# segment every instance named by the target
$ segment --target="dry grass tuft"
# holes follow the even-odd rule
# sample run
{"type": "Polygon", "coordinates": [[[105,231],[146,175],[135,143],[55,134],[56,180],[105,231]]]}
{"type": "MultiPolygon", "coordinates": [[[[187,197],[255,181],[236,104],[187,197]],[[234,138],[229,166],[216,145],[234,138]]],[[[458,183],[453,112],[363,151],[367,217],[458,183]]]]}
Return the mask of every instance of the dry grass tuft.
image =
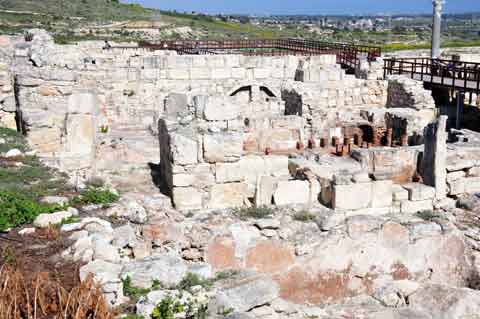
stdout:
{"type": "Polygon", "coordinates": [[[27,276],[23,273],[8,266],[4,265],[0,270],[0,319],[113,319],[113,315],[106,303],[102,293],[101,288],[95,285],[92,276],[69,291],[65,290],[60,282],[51,279],[48,273],[39,273],[34,276],[27,276]]]}

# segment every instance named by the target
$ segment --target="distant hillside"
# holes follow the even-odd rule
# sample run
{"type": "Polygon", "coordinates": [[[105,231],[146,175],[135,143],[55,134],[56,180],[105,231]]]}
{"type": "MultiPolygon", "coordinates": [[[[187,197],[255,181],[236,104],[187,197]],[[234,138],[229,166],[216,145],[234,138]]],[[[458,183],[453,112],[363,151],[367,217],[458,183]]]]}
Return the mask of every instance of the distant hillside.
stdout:
{"type": "Polygon", "coordinates": [[[28,13],[39,13],[53,16],[59,19],[70,17],[82,17],[88,20],[113,21],[150,18],[159,13],[158,11],[144,8],[136,4],[124,4],[119,2],[119,0],[0,0],[0,10],[18,11],[28,13]]]}

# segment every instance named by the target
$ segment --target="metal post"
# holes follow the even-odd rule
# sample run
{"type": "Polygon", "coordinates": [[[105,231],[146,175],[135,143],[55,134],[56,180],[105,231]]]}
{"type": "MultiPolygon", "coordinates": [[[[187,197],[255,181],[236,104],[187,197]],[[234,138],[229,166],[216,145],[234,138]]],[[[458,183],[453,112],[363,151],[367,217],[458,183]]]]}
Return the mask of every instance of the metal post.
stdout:
{"type": "Polygon", "coordinates": [[[457,100],[456,119],[456,129],[460,129],[461,123],[461,117],[464,101],[465,97],[465,93],[463,92],[457,92],[456,98],[457,100]]]}
{"type": "Polygon", "coordinates": [[[438,58],[440,55],[441,28],[442,11],[443,1],[444,0],[433,0],[433,18],[432,41],[432,45],[431,54],[432,58],[438,58]]]}

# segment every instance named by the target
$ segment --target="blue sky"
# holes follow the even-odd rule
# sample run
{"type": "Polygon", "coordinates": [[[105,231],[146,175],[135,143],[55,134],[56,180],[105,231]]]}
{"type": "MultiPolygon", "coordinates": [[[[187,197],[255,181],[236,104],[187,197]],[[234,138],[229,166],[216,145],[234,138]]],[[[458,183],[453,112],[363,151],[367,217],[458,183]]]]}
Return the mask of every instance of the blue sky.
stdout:
{"type": "MultiPolygon", "coordinates": [[[[432,0],[125,0],[125,2],[130,2],[139,3],[145,6],[168,10],[189,11],[194,11],[208,13],[240,13],[263,14],[354,14],[377,13],[427,13],[432,11],[432,0]]],[[[446,0],[445,9],[446,12],[480,12],[480,0],[446,0]]]]}

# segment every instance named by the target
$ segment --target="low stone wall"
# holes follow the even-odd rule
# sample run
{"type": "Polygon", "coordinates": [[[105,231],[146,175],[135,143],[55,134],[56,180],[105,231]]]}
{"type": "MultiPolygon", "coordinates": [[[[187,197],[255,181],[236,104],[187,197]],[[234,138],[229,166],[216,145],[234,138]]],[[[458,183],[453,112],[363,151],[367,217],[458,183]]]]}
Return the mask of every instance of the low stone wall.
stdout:
{"type": "Polygon", "coordinates": [[[447,175],[447,184],[448,194],[452,196],[460,196],[467,193],[475,193],[480,192],[480,155],[478,151],[478,144],[466,144],[460,143],[458,144],[452,144],[448,145],[447,166],[446,165],[447,175]]]}

